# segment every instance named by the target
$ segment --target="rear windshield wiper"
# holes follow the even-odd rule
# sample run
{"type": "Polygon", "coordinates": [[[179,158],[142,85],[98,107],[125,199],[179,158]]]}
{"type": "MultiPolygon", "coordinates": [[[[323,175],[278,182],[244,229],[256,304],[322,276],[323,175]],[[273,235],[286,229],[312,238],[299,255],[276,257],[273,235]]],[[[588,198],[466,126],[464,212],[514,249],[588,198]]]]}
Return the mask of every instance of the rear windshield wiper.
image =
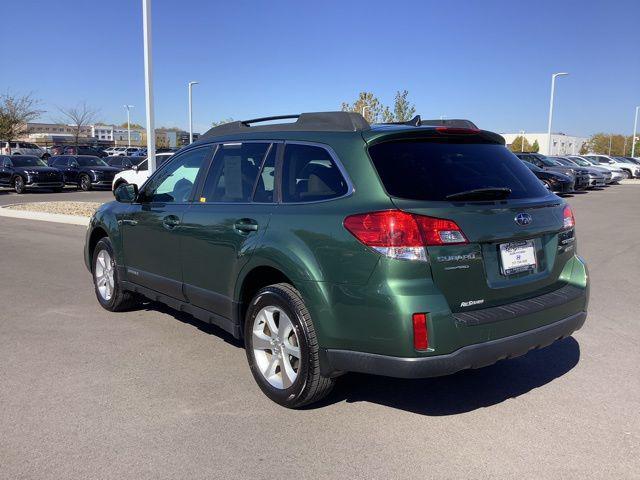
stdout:
{"type": "Polygon", "coordinates": [[[490,188],[481,188],[464,191],[451,194],[444,197],[448,200],[472,200],[476,199],[481,200],[487,200],[494,199],[496,200],[508,198],[513,191],[509,188],[504,187],[496,188],[492,187],[490,188]]]}

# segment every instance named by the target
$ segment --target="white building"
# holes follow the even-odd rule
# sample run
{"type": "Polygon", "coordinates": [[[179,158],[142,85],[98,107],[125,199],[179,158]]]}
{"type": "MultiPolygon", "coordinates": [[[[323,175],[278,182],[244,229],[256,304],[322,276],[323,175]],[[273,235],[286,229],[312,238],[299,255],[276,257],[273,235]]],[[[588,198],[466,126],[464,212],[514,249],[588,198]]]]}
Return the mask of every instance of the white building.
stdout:
{"type": "MultiPolygon", "coordinates": [[[[525,133],[524,136],[528,143],[532,146],[536,140],[539,146],[539,152],[548,155],[578,155],[583,144],[587,142],[590,138],[584,137],[570,136],[563,133],[551,133],[551,150],[549,150],[547,133],[525,133]]],[[[516,138],[522,135],[522,133],[500,133],[505,139],[507,146],[514,142],[516,138]]]]}
{"type": "Polygon", "coordinates": [[[91,127],[92,131],[91,132],[91,136],[99,140],[110,141],[114,141],[114,126],[112,125],[96,124],[91,127]]]}

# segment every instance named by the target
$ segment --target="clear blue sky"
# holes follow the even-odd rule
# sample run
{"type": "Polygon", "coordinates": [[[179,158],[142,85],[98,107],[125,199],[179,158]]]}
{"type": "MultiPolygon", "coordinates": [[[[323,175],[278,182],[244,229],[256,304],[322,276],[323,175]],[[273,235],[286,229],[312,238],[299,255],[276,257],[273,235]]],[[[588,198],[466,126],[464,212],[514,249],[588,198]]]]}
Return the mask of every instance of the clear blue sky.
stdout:
{"type": "MultiPolygon", "coordinates": [[[[238,119],[274,114],[339,109],[341,101],[354,99],[361,90],[373,91],[384,103],[392,103],[395,91],[406,88],[422,117],[468,117],[484,128],[499,131],[546,131],[551,72],[566,71],[571,75],[558,80],[554,131],[585,135],[599,131],[631,133],[634,109],[640,102],[640,1],[414,1],[266,1],[152,0],[156,125],[187,127],[187,81],[196,79],[202,83],[194,88],[194,121],[196,130],[204,131],[211,121],[232,117],[238,119]]],[[[43,100],[44,121],[54,116],[56,105],[68,106],[84,100],[100,110],[101,121],[120,123],[126,119],[122,104],[134,104],[133,121],[144,124],[144,93],[141,0],[111,0],[104,2],[73,0],[39,1],[15,0],[3,2],[0,35],[0,91],[31,92],[43,100]]]]}

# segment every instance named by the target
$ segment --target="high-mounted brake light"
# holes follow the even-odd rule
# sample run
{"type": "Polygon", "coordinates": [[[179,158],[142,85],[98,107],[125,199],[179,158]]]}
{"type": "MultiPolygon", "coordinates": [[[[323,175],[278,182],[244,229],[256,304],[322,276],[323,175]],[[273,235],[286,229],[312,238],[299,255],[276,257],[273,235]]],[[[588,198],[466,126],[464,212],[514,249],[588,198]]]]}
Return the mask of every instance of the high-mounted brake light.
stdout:
{"type": "Polygon", "coordinates": [[[572,211],[571,209],[568,205],[564,207],[563,214],[563,225],[565,229],[573,228],[575,225],[575,219],[572,211]]]}
{"type": "Polygon", "coordinates": [[[459,244],[468,243],[466,238],[456,223],[450,220],[412,214],[398,210],[391,210],[353,215],[348,217],[344,221],[344,227],[362,243],[389,257],[398,259],[427,261],[425,246],[433,246],[459,244]]]}
{"type": "Polygon", "coordinates": [[[453,127],[439,126],[434,129],[439,133],[454,134],[478,134],[480,131],[480,129],[453,127]]]}
{"type": "Polygon", "coordinates": [[[414,313],[412,316],[413,329],[414,337],[414,349],[419,350],[428,350],[428,340],[427,319],[427,315],[424,313],[414,313]]]}

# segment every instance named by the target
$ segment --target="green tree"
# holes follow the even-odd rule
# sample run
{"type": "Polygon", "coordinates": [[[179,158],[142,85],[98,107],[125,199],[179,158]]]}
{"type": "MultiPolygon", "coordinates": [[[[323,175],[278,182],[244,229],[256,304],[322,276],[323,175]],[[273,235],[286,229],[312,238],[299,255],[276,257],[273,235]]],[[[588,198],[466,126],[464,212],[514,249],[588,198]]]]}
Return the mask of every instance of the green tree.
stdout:
{"type": "Polygon", "coordinates": [[[629,153],[631,149],[631,139],[621,134],[611,134],[600,132],[591,136],[588,142],[584,144],[581,150],[586,150],[586,153],[593,153],[616,156],[622,156],[625,152],[629,153]]]}
{"type": "Polygon", "coordinates": [[[535,153],[539,152],[540,147],[537,139],[536,139],[531,147],[531,152],[535,152],[535,153]]]}
{"type": "Polygon", "coordinates": [[[236,121],[232,118],[231,117],[218,121],[216,121],[212,122],[212,127],[214,127],[219,126],[224,124],[233,122],[236,121]]]}
{"type": "Polygon", "coordinates": [[[531,152],[533,148],[526,138],[527,137],[519,136],[514,139],[514,141],[509,145],[509,149],[514,152],[531,152]],[[524,146],[522,145],[524,140],[524,146]]]}
{"type": "Polygon", "coordinates": [[[9,141],[14,140],[24,135],[28,132],[27,127],[27,123],[36,119],[44,112],[38,108],[40,101],[36,99],[30,94],[20,96],[9,93],[0,95],[0,140],[9,141]]]}
{"type": "Polygon", "coordinates": [[[351,104],[347,102],[343,102],[341,106],[341,111],[348,111],[360,113],[370,123],[378,123],[381,119],[383,114],[384,108],[383,106],[374,94],[370,92],[360,92],[357,100],[351,104]]]}
{"type": "Polygon", "coordinates": [[[388,123],[395,122],[405,122],[412,119],[415,115],[416,110],[414,105],[408,101],[408,91],[406,90],[396,92],[393,111],[386,107],[384,107],[383,114],[383,121],[388,123]]]}

